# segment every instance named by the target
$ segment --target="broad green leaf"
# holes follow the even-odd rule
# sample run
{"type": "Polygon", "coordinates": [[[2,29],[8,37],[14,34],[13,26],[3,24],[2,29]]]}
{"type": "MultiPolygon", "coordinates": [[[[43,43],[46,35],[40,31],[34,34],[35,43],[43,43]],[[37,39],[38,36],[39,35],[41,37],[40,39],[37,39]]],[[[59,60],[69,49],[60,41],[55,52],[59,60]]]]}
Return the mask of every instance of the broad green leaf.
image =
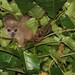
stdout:
{"type": "Polygon", "coordinates": [[[38,23],[36,19],[34,18],[29,19],[26,23],[25,26],[27,26],[31,31],[36,32],[38,28],[38,23]]]}
{"type": "Polygon", "coordinates": [[[66,14],[70,17],[74,16],[75,18],[74,14],[75,14],[74,10],[75,12],[74,8],[75,10],[74,6],[75,8],[75,1],[73,0],[72,2],[66,1],[68,2],[65,2],[69,4],[69,8],[68,6],[67,9],[66,14]]]}
{"type": "Polygon", "coordinates": [[[11,61],[12,57],[11,55],[1,52],[0,53],[1,57],[0,55],[0,62],[5,62],[9,63],[11,61]],[[9,56],[10,56],[10,57],[9,58],[9,56]]]}
{"type": "Polygon", "coordinates": [[[60,17],[61,26],[65,29],[71,29],[75,28],[74,24],[72,22],[69,17],[65,14],[60,17]]]}
{"type": "Polygon", "coordinates": [[[32,8],[29,12],[30,15],[37,19],[41,18],[45,13],[45,12],[40,6],[36,5],[36,6],[32,8]]]}
{"type": "Polygon", "coordinates": [[[37,56],[35,54],[29,53],[24,51],[23,53],[24,55],[24,59],[26,66],[27,70],[33,70],[38,71],[39,69],[39,64],[37,56]]]}
{"type": "Polygon", "coordinates": [[[18,13],[16,12],[20,12],[21,13],[19,8],[18,7],[16,3],[11,3],[10,5],[13,10],[13,12],[18,13]]]}
{"type": "Polygon", "coordinates": [[[7,0],[0,0],[0,4],[1,2],[0,7],[1,8],[2,8],[12,12],[12,7],[11,9],[10,5],[7,0]]]}
{"type": "Polygon", "coordinates": [[[1,29],[0,32],[0,45],[4,47],[5,47],[9,44],[11,40],[8,39],[9,38],[11,38],[4,33],[4,29],[1,29]],[[6,39],[4,39],[4,38],[8,38],[6,39]]]}
{"type": "Polygon", "coordinates": [[[41,25],[45,25],[49,23],[47,22],[51,19],[47,16],[43,16],[43,17],[40,21],[41,25]]]}
{"type": "Polygon", "coordinates": [[[52,27],[52,31],[55,32],[59,32],[63,29],[61,28],[56,24],[55,20],[51,22],[52,27]]]}
{"type": "Polygon", "coordinates": [[[56,16],[58,10],[63,6],[66,1],[67,0],[35,0],[42,8],[43,6],[43,8],[46,12],[48,15],[48,16],[52,17],[52,18],[56,16]]]}
{"type": "Polygon", "coordinates": [[[51,50],[49,46],[45,45],[41,45],[37,47],[37,52],[38,52],[40,56],[44,55],[49,54],[50,49],[51,50]],[[40,52],[41,53],[39,53],[39,52],[40,52]]]}
{"type": "Polygon", "coordinates": [[[32,0],[14,0],[17,5],[23,14],[27,13],[34,5],[32,0]]]}
{"type": "Polygon", "coordinates": [[[21,64],[22,64],[20,60],[12,55],[2,52],[0,52],[0,69],[1,67],[4,68],[11,67],[14,66],[18,66],[16,67],[21,66],[21,64]],[[3,62],[3,66],[2,64],[3,62]]]}
{"type": "Polygon", "coordinates": [[[68,6],[67,9],[66,13],[69,17],[75,26],[75,0],[69,1],[71,0],[67,1],[68,6]]]}
{"type": "Polygon", "coordinates": [[[22,16],[21,10],[20,10],[15,2],[11,3],[10,5],[13,11],[17,17],[17,18],[22,16]]]}
{"type": "Polygon", "coordinates": [[[7,47],[11,40],[0,39],[0,45],[3,47],[7,47]]]}
{"type": "Polygon", "coordinates": [[[8,75],[8,72],[0,72],[0,75],[8,75]]]}
{"type": "Polygon", "coordinates": [[[1,30],[0,28],[0,37],[7,38],[11,38],[11,37],[5,34],[4,29],[3,27],[1,30]]]}
{"type": "Polygon", "coordinates": [[[6,71],[4,72],[0,72],[0,75],[15,75],[15,72],[10,71],[6,71]]]}
{"type": "Polygon", "coordinates": [[[63,37],[62,40],[63,44],[64,43],[70,48],[75,51],[75,41],[70,37],[63,37]]]}
{"type": "Polygon", "coordinates": [[[52,66],[50,70],[51,71],[51,75],[61,75],[59,74],[63,75],[59,68],[56,66],[52,66]]]}

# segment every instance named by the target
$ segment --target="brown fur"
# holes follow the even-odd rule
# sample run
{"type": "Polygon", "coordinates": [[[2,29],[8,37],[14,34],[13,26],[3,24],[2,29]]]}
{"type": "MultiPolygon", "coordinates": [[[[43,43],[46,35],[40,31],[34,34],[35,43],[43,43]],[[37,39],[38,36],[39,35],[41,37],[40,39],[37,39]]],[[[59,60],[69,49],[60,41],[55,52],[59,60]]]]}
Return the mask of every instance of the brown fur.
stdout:
{"type": "Polygon", "coordinates": [[[26,15],[22,17],[18,22],[12,14],[8,14],[6,15],[5,15],[3,19],[4,23],[4,29],[6,34],[10,36],[15,40],[17,40],[18,44],[18,47],[25,47],[24,44],[26,41],[31,40],[32,40],[32,39],[34,35],[34,33],[26,27],[25,26],[26,21],[30,19],[30,17],[26,15]],[[15,29],[16,27],[17,31],[15,33],[15,29]],[[10,29],[12,31],[7,31],[10,29]]]}
{"type": "Polygon", "coordinates": [[[26,27],[25,26],[25,22],[31,18],[26,15],[24,16],[20,19],[20,20],[18,24],[18,30],[15,36],[14,37],[18,42],[18,46],[21,47],[25,47],[24,44],[26,41],[32,40],[32,38],[34,35],[34,33],[26,27]]]}
{"type": "Polygon", "coordinates": [[[22,47],[21,48],[25,47],[24,42],[25,44],[27,40],[28,41],[32,40],[38,42],[42,40],[44,36],[50,33],[51,29],[51,28],[50,24],[48,24],[44,26],[43,26],[39,29],[35,32],[37,33],[34,33],[24,25],[26,24],[26,21],[30,19],[30,17],[26,15],[21,17],[21,18],[18,22],[12,14],[7,14],[6,16],[5,14],[3,21],[4,19],[4,23],[5,33],[10,36],[15,40],[18,42],[18,47],[22,47]],[[15,31],[15,29],[16,29],[16,30],[15,31]],[[10,30],[10,31],[9,32],[9,30],[10,30]]]}

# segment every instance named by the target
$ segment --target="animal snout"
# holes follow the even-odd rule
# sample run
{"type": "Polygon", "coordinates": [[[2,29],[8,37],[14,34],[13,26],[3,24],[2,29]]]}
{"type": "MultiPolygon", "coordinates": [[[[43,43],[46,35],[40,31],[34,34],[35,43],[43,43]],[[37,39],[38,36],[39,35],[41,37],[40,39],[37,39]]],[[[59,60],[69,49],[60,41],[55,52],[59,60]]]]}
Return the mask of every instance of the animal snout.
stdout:
{"type": "Polygon", "coordinates": [[[15,33],[13,31],[11,35],[13,38],[15,35],[15,33]]]}

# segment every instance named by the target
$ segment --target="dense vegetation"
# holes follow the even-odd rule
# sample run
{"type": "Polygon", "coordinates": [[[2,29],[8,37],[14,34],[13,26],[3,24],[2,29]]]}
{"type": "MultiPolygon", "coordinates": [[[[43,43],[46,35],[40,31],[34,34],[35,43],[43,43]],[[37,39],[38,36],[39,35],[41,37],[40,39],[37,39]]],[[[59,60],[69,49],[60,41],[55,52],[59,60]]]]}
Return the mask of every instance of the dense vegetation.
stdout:
{"type": "Polygon", "coordinates": [[[38,75],[41,71],[43,72],[39,75],[47,75],[47,73],[50,75],[75,75],[75,0],[0,0],[0,75],[21,75],[19,74],[28,75],[38,75]],[[27,26],[34,32],[36,32],[39,27],[43,25],[45,25],[49,22],[51,24],[52,28],[52,33],[44,37],[44,38],[41,42],[37,43],[31,42],[27,42],[26,48],[24,49],[19,48],[17,47],[17,43],[14,41],[11,42],[12,39],[8,36],[4,34],[3,29],[3,21],[2,23],[3,16],[7,13],[13,13],[18,20],[22,15],[27,14],[32,17],[27,23],[27,26]]]}

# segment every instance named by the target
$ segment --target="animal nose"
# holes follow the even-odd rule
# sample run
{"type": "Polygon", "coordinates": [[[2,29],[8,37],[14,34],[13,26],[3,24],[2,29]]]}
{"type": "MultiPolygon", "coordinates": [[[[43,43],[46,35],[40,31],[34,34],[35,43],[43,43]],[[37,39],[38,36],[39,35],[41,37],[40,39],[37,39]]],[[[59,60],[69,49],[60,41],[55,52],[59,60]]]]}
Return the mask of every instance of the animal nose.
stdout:
{"type": "Polygon", "coordinates": [[[13,38],[15,35],[15,33],[13,31],[11,35],[13,38]]]}

